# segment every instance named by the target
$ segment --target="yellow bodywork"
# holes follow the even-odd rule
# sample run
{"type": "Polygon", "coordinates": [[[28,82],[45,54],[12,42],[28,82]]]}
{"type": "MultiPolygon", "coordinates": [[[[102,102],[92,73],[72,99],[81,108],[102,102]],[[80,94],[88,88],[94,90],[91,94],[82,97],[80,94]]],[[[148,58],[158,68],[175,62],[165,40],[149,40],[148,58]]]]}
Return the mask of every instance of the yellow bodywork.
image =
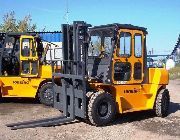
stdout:
{"type": "Polygon", "coordinates": [[[35,98],[38,92],[38,89],[45,83],[51,81],[52,77],[52,69],[51,65],[40,64],[38,56],[36,51],[37,47],[37,45],[33,36],[27,35],[21,35],[20,40],[20,54],[19,75],[8,75],[2,74],[4,75],[0,76],[0,97],[24,97],[35,98]],[[29,71],[27,72],[23,71],[23,62],[25,62],[29,64],[29,71]],[[27,56],[23,54],[23,47],[29,47],[30,52],[27,56]],[[36,63],[37,65],[36,69],[38,69],[34,72],[32,72],[33,70],[33,63],[36,63]],[[23,42],[24,40],[28,41],[24,46],[23,42]],[[26,44],[28,43],[29,45],[26,44]]]}
{"type": "Polygon", "coordinates": [[[39,71],[39,75],[36,77],[28,77],[18,76],[14,77],[12,76],[2,76],[0,77],[0,81],[1,91],[2,97],[26,97],[35,98],[37,93],[38,89],[42,82],[44,82],[48,80],[51,80],[52,76],[52,69],[50,65],[41,65],[39,71]]]}
{"type": "Polygon", "coordinates": [[[102,90],[107,91],[110,93],[112,93],[117,103],[117,111],[120,113],[132,112],[136,111],[147,110],[153,109],[155,100],[157,94],[159,89],[164,88],[168,83],[169,79],[167,78],[168,76],[168,72],[166,69],[162,68],[149,68],[149,73],[148,82],[145,84],[133,84],[125,85],[127,84],[121,85],[116,84],[112,85],[105,85],[101,83],[92,83],[90,84],[92,88],[99,90],[102,90]]]}

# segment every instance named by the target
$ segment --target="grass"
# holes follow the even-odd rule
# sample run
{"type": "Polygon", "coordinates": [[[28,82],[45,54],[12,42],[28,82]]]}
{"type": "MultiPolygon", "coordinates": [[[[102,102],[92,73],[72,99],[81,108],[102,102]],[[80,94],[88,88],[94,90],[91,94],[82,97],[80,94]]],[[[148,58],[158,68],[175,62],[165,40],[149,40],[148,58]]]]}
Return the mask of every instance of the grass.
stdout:
{"type": "Polygon", "coordinates": [[[180,79],[180,64],[176,66],[176,67],[169,70],[169,77],[171,80],[180,79]]]}

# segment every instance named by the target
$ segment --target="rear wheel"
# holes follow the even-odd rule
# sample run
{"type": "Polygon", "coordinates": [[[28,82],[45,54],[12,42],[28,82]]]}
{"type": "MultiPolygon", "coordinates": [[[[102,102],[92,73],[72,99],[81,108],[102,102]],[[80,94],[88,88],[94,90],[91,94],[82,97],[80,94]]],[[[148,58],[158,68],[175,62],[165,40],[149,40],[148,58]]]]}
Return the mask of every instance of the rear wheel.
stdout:
{"type": "Polygon", "coordinates": [[[2,101],[2,95],[0,93],[0,104],[2,101]]]}
{"type": "Polygon", "coordinates": [[[46,83],[42,85],[39,91],[39,99],[41,103],[46,105],[49,106],[53,106],[53,88],[52,90],[53,86],[51,82],[47,83],[46,83]]]}
{"type": "Polygon", "coordinates": [[[106,92],[99,92],[101,91],[94,93],[90,98],[88,106],[88,116],[90,123],[94,125],[99,126],[105,125],[109,123],[114,119],[116,112],[116,105],[114,100],[111,94],[110,94],[106,92]]]}
{"type": "Polygon", "coordinates": [[[162,117],[166,117],[168,114],[170,100],[169,91],[166,89],[162,89],[158,94],[156,99],[155,106],[155,112],[157,116],[162,117]]]}

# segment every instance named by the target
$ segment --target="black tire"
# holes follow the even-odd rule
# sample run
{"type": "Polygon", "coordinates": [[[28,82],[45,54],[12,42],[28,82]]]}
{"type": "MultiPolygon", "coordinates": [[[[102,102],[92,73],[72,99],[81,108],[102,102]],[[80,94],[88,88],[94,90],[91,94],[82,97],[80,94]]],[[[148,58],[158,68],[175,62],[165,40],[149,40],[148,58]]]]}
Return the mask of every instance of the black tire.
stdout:
{"type": "Polygon", "coordinates": [[[169,109],[170,99],[169,91],[166,89],[162,89],[158,94],[156,98],[155,105],[155,112],[156,116],[161,117],[166,117],[168,114],[169,109]]]}
{"type": "Polygon", "coordinates": [[[39,95],[38,96],[41,103],[46,105],[49,106],[53,106],[53,89],[52,91],[53,86],[51,82],[47,83],[46,83],[42,85],[39,91],[39,95]]]}
{"type": "Polygon", "coordinates": [[[97,126],[107,125],[109,123],[114,120],[114,119],[116,112],[116,107],[115,100],[114,100],[112,95],[106,92],[100,92],[100,91],[95,93],[90,97],[88,107],[88,118],[91,124],[97,126]]]}
{"type": "Polygon", "coordinates": [[[0,97],[0,103],[4,102],[3,101],[1,94],[0,97]]]}

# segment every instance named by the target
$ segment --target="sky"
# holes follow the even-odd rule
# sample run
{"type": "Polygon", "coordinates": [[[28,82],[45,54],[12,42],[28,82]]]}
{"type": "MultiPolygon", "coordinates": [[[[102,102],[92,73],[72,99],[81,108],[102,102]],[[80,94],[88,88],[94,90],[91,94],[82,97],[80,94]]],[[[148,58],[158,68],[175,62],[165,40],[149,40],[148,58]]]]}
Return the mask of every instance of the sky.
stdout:
{"type": "Polygon", "coordinates": [[[67,22],[66,13],[68,7],[69,11],[68,22],[71,23],[75,20],[81,20],[85,21],[90,24],[95,25],[101,25],[113,23],[130,24],[139,26],[146,27],[148,32],[147,40],[147,44],[148,50],[154,49],[154,54],[170,54],[174,48],[180,33],[180,1],[178,0],[122,0],[28,0],[30,1],[22,0],[0,0],[0,25],[3,20],[3,15],[11,11],[15,11],[16,17],[18,19],[22,19],[26,15],[30,14],[32,17],[32,23],[36,23],[37,27],[37,30],[41,31],[45,27],[47,31],[61,31],[61,24],[67,22]]]}

